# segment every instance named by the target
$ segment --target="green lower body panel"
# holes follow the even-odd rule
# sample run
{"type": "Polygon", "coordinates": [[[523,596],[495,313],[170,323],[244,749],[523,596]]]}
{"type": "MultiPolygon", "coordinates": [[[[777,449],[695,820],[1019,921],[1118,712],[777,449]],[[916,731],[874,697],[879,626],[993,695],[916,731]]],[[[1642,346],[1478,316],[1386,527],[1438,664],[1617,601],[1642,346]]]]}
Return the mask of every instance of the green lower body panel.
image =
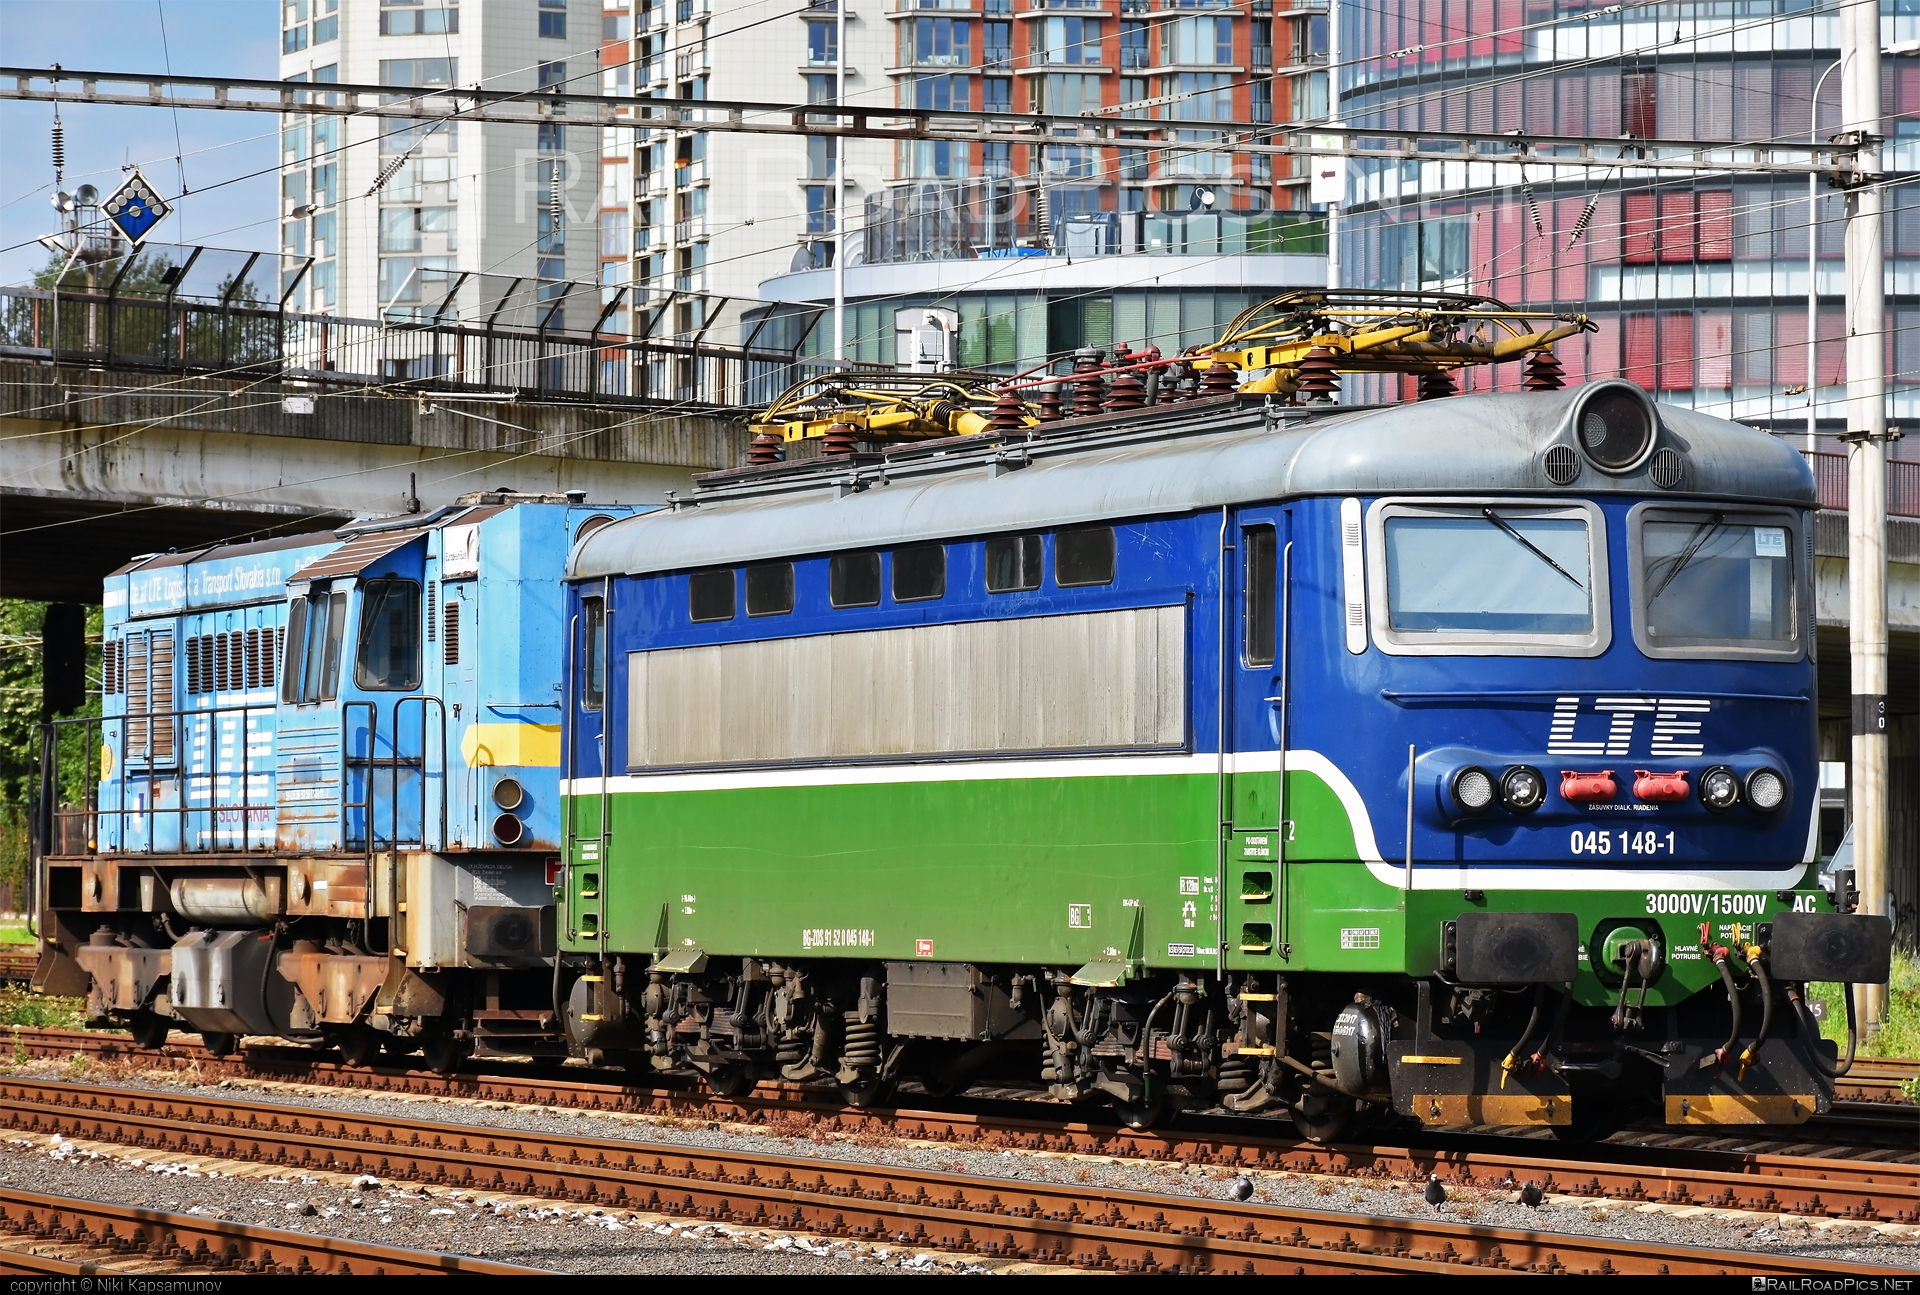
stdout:
{"type": "MultiPolygon", "coordinates": [[[[697,945],[713,957],[909,959],[1064,967],[1123,960],[1136,970],[1217,972],[1224,943],[1227,970],[1430,976],[1439,965],[1442,924],[1472,909],[1573,912],[1584,940],[1576,999],[1600,1004],[1614,991],[1594,974],[1585,946],[1637,921],[1665,941],[1670,971],[1646,999],[1658,1007],[1718,982],[1712,963],[1698,957],[1699,920],[1651,916],[1649,898],[1623,873],[1618,887],[1475,892],[1403,888],[1399,868],[1365,857],[1375,838],[1364,807],[1340,773],[1299,769],[1289,754],[1284,850],[1274,827],[1220,826],[1220,804],[1245,821],[1275,821],[1272,773],[1222,789],[1210,757],[1062,762],[1074,771],[1051,777],[1042,761],[1004,777],[987,765],[611,779],[603,838],[597,783],[584,783],[569,802],[570,838],[561,925],[562,947],[575,952],[652,952],[697,945]]],[[[1793,903],[1768,894],[1745,897],[1744,928],[1793,903]]],[[[1737,921],[1710,922],[1715,940],[1738,938],[1737,921]]]]}

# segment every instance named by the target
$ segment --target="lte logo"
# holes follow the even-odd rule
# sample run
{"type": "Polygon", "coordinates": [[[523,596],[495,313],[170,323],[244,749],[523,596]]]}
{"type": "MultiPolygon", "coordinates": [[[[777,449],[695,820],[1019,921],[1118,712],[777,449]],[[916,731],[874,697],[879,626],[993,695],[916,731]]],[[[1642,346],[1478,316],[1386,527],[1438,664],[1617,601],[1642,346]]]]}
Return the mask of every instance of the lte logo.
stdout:
{"type": "Polygon", "coordinates": [[[1704,699],[1625,697],[1596,697],[1591,711],[1611,716],[1604,740],[1575,736],[1582,710],[1582,699],[1576,696],[1557,697],[1546,749],[1551,756],[1623,757],[1630,756],[1638,720],[1642,715],[1652,715],[1652,735],[1647,754],[1654,757],[1702,756],[1704,744],[1690,739],[1699,739],[1703,727],[1700,717],[1711,710],[1711,702],[1704,699]]]}

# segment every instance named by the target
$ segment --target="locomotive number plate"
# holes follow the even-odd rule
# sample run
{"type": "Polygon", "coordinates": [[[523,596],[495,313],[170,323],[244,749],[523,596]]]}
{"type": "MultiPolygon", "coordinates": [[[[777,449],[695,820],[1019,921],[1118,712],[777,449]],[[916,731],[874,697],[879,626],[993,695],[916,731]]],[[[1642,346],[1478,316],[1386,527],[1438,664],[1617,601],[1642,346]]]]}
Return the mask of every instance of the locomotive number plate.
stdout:
{"type": "Polygon", "coordinates": [[[1574,829],[1571,834],[1570,850],[1573,855],[1602,855],[1640,856],[1671,855],[1676,853],[1676,833],[1670,830],[1663,832],[1649,829],[1593,830],[1574,829]]]}

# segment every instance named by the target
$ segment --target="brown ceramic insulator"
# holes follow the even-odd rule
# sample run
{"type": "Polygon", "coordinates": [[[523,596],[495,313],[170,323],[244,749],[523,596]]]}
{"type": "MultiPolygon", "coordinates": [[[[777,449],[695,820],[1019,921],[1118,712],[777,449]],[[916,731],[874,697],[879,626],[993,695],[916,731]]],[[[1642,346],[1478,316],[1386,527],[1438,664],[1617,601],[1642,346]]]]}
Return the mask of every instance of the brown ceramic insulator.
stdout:
{"type": "Polygon", "coordinates": [[[1191,376],[1191,366],[1184,361],[1177,361],[1164,370],[1161,385],[1160,404],[1178,404],[1189,398],[1189,383],[1191,376]]]}
{"type": "Polygon", "coordinates": [[[1037,416],[1039,422],[1044,424],[1061,421],[1065,416],[1062,407],[1060,392],[1057,384],[1049,384],[1042,389],[1036,403],[1038,407],[1037,416]]]}
{"type": "Polygon", "coordinates": [[[1313,347],[1298,364],[1298,398],[1302,404],[1332,404],[1339,390],[1339,380],[1336,362],[1332,352],[1324,347],[1313,347]]]}
{"type": "Polygon", "coordinates": [[[751,441],[748,454],[748,462],[755,465],[777,463],[783,460],[783,443],[780,437],[767,433],[762,433],[755,436],[751,441]]]}
{"type": "Polygon", "coordinates": [[[1075,352],[1075,375],[1073,400],[1070,417],[1083,417],[1101,413],[1104,399],[1104,385],[1100,373],[1102,352],[1095,348],[1083,348],[1075,352]]]}
{"type": "Polygon", "coordinates": [[[1451,373],[1444,371],[1419,374],[1418,379],[1418,399],[1424,401],[1448,397],[1457,394],[1457,385],[1451,373]]]}
{"type": "Polygon", "coordinates": [[[827,427],[822,444],[822,455],[851,454],[856,449],[858,436],[856,429],[849,425],[837,422],[827,427]]]}
{"type": "Polygon", "coordinates": [[[1523,386],[1526,391],[1549,391],[1562,389],[1565,385],[1564,368],[1550,349],[1529,354],[1525,364],[1523,386]]]}
{"type": "Polygon", "coordinates": [[[1133,367],[1141,357],[1133,354],[1124,344],[1115,350],[1114,362],[1121,371],[1114,372],[1108,384],[1105,407],[1108,411],[1129,410],[1144,407],[1146,389],[1141,373],[1133,367]]]}
{"type": "Polygon", "coordinates": [[[1223,361],[1216,360],[1206,368],[1202,377],[1199,395],[1203,397],[1213,397],[1231,394],[1236,389],[1238,381],[1238,371],[1223,361]]]}
{"type": "Polygon", "coordinates": [[[1008,388],[1001,388],[997,395],[989,421],[989,431],[1020,431],[1026,426],[1026,406],[1017,393],[1008,388]]]}

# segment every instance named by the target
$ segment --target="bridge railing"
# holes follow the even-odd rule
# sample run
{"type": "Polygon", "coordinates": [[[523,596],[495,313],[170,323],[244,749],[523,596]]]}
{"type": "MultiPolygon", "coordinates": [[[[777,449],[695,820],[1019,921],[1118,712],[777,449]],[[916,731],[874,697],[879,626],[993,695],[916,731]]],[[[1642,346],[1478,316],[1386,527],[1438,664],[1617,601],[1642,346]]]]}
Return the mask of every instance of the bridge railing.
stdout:
{"type": "Polygon", "coordinates": [[[49,359],[137,371],[298,379],[320,384],[424,391],[509,391],[525,396],[606,403],[682,404],[691,412],[766,404],[790,385],[832,367],[798,359],[796,352],[665,338],[633,338],[613,333],[517,328],[411,319],[379,321],[300,313],[253,305],[15,287],[0,289],[0,356],[49,359]]]}
{"type": "MultiPolygon", "coordinates": [[[[1825,509],[1844,510],[1848,507],[1849,489],[1848,456],[1843,453],[1827,451],[1803,452],[1814,470],[1819,506],[1825,509]]],[[[1920,517],[1920,462],[1892,460],[1887,463],[1887,513],[1899,517],[1920,517]]]]}

